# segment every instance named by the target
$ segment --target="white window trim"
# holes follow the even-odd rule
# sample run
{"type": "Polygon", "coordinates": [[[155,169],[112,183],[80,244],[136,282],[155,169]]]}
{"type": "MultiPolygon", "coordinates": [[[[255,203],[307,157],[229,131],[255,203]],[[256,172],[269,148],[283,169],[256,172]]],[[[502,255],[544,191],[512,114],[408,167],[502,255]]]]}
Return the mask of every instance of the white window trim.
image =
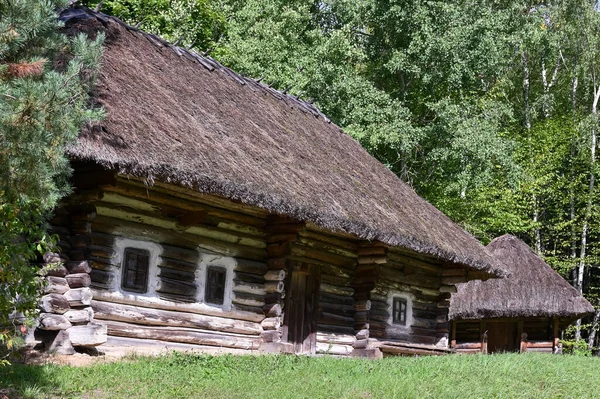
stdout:
{"type": "Polygon", "coordinates": [[[394,328],[403,329],[410,329],[414,321],[413,316],[413,305],[414,295],[410,293],[406,292],[390,292],[387,299],[388,305],[388,310],[389,316],[388,321],[388,325],[394,328]],[[400,298],[406,300],[406,321],[405,325],[398,324],[393,322],[393,304],[394,298],[400,298]]]}
{"type": "Polygon", "coordinates": [[[221,309],[230,312],[232,305],[234,268],[238,264],[235,258],[218,255],[204,254],[200,254],[200,262],[195,274],[195,278],[198,288],[196,298],[197,302],[202,303],[206,306],[221,309]],[[222,305],[205,302],[205,297],[207,277],[207,271],[209,266],[219,267],[225,269],[226,273],[225,281],[224,298],[222,305]]]}
{"type": "Polygon", "coordinates": [[[154,298],[158,296],[156,292],[159,283],[158,276],[158,261],[162,251],[161,246],[155,243],[151,242],[120,237],[117,237],[114,244],[115,253],[112,261],[116,268],[118,268],[117,277],[113,279],[110,287],[111,291],[120,293],[124,296],[137,297],[143,297],[154,298]],[[129,291],[122,288],[123,270],[123,259],[126,248],[132,248],[145,250],[149,251],[148,285],[146,293],[141,293],[133,291],[129,291]]]}

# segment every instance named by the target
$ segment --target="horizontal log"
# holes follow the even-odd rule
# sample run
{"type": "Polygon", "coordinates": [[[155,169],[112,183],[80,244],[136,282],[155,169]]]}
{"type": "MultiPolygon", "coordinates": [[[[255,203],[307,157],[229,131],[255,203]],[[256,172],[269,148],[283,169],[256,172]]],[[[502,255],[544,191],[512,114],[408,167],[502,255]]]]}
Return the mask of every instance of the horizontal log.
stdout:
{"type": "Polygon", "coordinates": [[[352,335],[339,334],[323,333],[317,333],[316,338],[317,342],[326,343],[336,344],[341,345],[348,345],[352,346],[357,339],[352,335]]]}
{"type": "Polygon", "coordinates": [[[106,325],[94,324],[89,324],[87,325],[75,326],[71,327],[66,330],[72,345],[76,347],[79,346],[97,346],[107,342],[107,329],[106,325]]]}
{"type": "Polygon", "coordinates": [[[236,279],[234,279],[233,291],[247,293],[256,295],[260,295],[264,296],[266,292],[267,292],[265,288],[265,284],[254,283],[250,283],[236,279]]]}
{"type": "Polygon", "coordinates": [[[264,279],[268,281],[281,281],[285,280],[286,274],[285,270],[268,270],[264,275],[264,279]]]}
{"type": "Polygon", "coordinates": [[[281,339],[282,335],[280,330],[270,330],[266,331],[263,331],[260,336],[263,341],[268,343],[273,342],[279,342],[281,339]]]}
{"type": "Polygon", "coordinates": [[[457,291],[456,286],[452,285],[451,286],[447,285],[442,285],[439,290],[440,292],[445,293],[456,293],[457,291]]]}
{"type": "Polygon", "coordinates": [[[64,315],[72,324],[79,323],[85,323],[89,322],[93,320],[93,311],[91,307],[87,307],[83,309],[71,309],[64,313],[64,315]]]}
{"type": "Polygon", "coordinates": [[[291,256],[303,259],[308,259],[330,264],[336,266],[352,270],[356,267],[356,260],[338,255],[325,251],[300,245],[300,244],[296,242],[291,247],[291,256]]]}
{"type": "Polygon", "coordinates": [[[470,349],[475,349],[480,350],[481,348],[481,342],[473,342],[469,343],[458,343],[453,346],[453,348],[457,350],[470,349]]]}
{"type": "Polygon", "coordinates": [[[114,274],[112,272],[94,269],[90,274],[91,284],[91,285],[97,283],[108,285],[110,285],[114,278],[114,274]]]}
{"type": "Polygon", "coordinates": [[[334,236],[328,231],[321,229],[319,231],[315,231],[311,226],[300,233],[303,238],[304,238],[323,243],[329,246],[341,248],[353,253],[357,253],[358,249],[357,245],[352,238],[348,237],[348,238],[334,236]]]}
{"type": "Polygon", "coordinates": [[[63,294],[68,301],[71,306],[87,306],[91,304],[92,299],[93,295],[91,289],[87,287],[82,288],[77,288],[71,289],[63,294]]]}
{"type": "Polygon", "coordinates": [[[272,317],[270,318],[265,318],[261,323],[263,330],[277,330],[279,329],[281,325],[281,321],[280,317],[272,317]]]}
{"type": "Polygon", "coordinates": [[[319,297],[319,303],[330,303],[350,306],[354,306],[355,302],[354,297],[332,294],[320,292],[319,297]]]}
{"type": "Polygon", "coordinates": [[[350,259],[354,259],[358,256],[355,250],[348,250],[338,246],[322,241],[307,237],[302,234],[301,233],[298,242],[304,246],[313,248],[329,252],[335,255],[345,257],[350,259]]]}
{"type": "Polygon", "coordinates": [[[242,335],[226,334],[218,334],[212,331],[207,331],[175,327],[159,327],[135,325],[121,322],[109,321],[104,321],[108,328],[108,335],[115,336],[144,339],[153,339],[170,342],[177,342],[193,344],[244,349],[257,349],[260,344],[260,338],[256,338],[242,335]]]}
{"type": "Polygon", "coordinates": [[[42,273],[47,276],[59,277],[64,278],[69,272],[67,268],[64,265],[60,264],[50,264],[44,266],[43,271],[42,273]]]}
{"type": "Polygon", "coordinates": [[[197,293],[197,285],[192,282],[187,282],[165,278],[158,278],[157,292],[176,294],[183,296],[191,297],[195,297],[197,293]]]}
{"type": "Polygon", "coordinates": [[[47,284],[44,288],[46,293],[53,293],[62,294],[70,289],[66,279],[64,277],[48,276],[46,278],[47,284]]]}
{"type": "Polygon", "coordinates": [[[137,306],[103,302],[95,300],[91,302],[95,313],[95,319],[126,322],[144,325],[198,328],[209,330],[228,332],[250,335],[259,335],[263,330],[260,324],[251,322],[212,316],[201,315],[196,313],[192,313],[148,308],[137,306]]]}
{"type": "Polygon", "coordinates": [[[350,355],[353,349],[352,345],[343,345],[328,343],[316,342],[316,353],[318,354],[341,355],[345,356],[346,355],[350,355]]]}
{"type": "Polygon", "coordinates": [[[235,273],[234,271],[234,279],[240,281],[240,282],[253,283],[264,284],[265,280],[264,276],[236,271],[235,273]]]}
{"type": "Polygon", "coordinates": [[[281,316],[282,312],[282,308],[281,304],[277,303],[268,303],[263,306],[263,309],[265,313],[266,317],[277,317],[281,316]]]}
{"type": "Polygon", "coordinates": [[[354,307],[346,305],[332,304],[324,302],[319,302],[319,308],[324,312],[354,318],[355,311],[354,307]]]}
{"type": "Polygon", "coordinates": [[[89,264],[90,263],[86,260],[76,260],[68,262],[67,262],[66,266],[69,271],[69,273],[73,274],[82,273],[90,273],[92,269],[89,264]]]}
{"type": "Polygon", "coordinates": [[[50,330],[54,331],[59,330],[65,330],[73,325],[71,324],[64,315],[54,314],[48,313],[44,313],[40,315],[39,322],[39,328],[43,330],[50,330]]]}
{"type": "Polygon", "coordinates": [[[421,356],[442,355],[450,353],[449,351],[445,350],[441,350],[440,348],[432,347],[430,349],[424,348],[418,348],[395,345],[394,346],[385,344],[378,347],[382,352],[397,355],[403,355],[414,356],[416,355],[421,356]]]}
{"type": "Polygon", "coordinates": [[[66,312],[70,309],[69,301],[67,299],[64,295],[56,293],[50,293],[52,294],[45,295],[40,299],[40,303],[39,305],[42,311],[48,313],[64,314],[66,312]]]}
{"type": "Polygon", "coordinates": [[[264,275],[267,271],[267,266],[265,262],[261,262],[253,261],[242,259],[238,259],[235,268],[234,266],[234,271],[259,275],[264,275]]]}
{"type": "Polygon", "coordinates": [[[197,302],[191,303],[177,303],[156,298],[143,297],[115,292],[108,292],[97,290],[93,290],[95,300],[113,303],[155,308],[158,309],[175,311],[193,313],[203,315],[220,317],[246,321],[259,322],[264,319],[264,314],[262,314],[262,309],[259,309],[260,313],[240,310],[233,310],[229,311],[216,307],[197,302]]]}
{"type": "Polygon", "coordinates": [[[552,349],[553,347],[553,342],[551,341],[528,341],[527,344],[527,348],[548,348],[552,349]]]}
{"type": "Polygon", "coordinates": [[[65,277],[68,283],[71,288],[75,288],[88,287],[91,283],[91,281],[90,274],[86,273],[76,273],[74,274],[70,274],[65,277]]]}
{"type": "Polygon", "coordinates": [[[353,296],[354,294],[354,289],[351,287],[337,286],[321,282],[320,287],[320,291],[326,293],[339,295],[344,296],[353,296]]]}
{"type": "Polygon", "coordinates": [[[350,335],[354,334],[355,330],[353,326],[345,326],[317,324],[317,331],[321,333],[329,333],[346,335],[350,335]]]}
{"type": "Polygon", "coordinates": [[[280,293],[284,291],[284,286],[285,288],[284,282],[280,281],[266,281],[264,285],[264,289],[266,293],[280,293]]]}
{"type": "Polygon", "coordinates": [[[353,317],[343,316],[327,312],[319,311],[318,320],[318,324],[329,325],[333,325],[350,326],[354,325],[355,321],[353,317]]]}
{"type": "Polygon", "coordinates": [[[195,274],[194,272],[179,270],[169,268],[159,267],[159,277],[183,282],[194,283],[196,278],[195,274]]]}
{"type": "Polygon", "coordinates": [[[265,304],[264,300],[264,296],[245,293],[239,292],[232,292],[232,303],[241,305],[257,307],[262,308],[265,304]]]}

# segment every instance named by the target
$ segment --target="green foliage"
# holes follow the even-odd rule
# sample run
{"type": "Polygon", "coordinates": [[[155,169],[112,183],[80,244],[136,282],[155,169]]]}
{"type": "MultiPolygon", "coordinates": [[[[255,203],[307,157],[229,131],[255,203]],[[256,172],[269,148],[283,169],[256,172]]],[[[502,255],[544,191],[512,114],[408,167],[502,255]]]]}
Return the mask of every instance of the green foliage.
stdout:
{"type": "Polygon", "coordinates": [[[40,255],[53,247],[54,239],[46,234],[45,222],[61,197],[70,191],[68,181],[70,170],[65,153],[66,147],[74,142],[81,127],[85,122],[100,117],[101,111],[89,109],[88,94],[94,79],[103,39],[101,34],[92,42],[81,35],[70,39],[59,32],[60,24],[55,13],[66,5],[67,1],[44,1],[20,0],[16,1],[0,1],[0,312],[0,344],[10,349],[18,342],[19,325],[28,325],[34,315],[41,284],[38,268],[30,264],[40,255]]]}
{"type": "MultiPolygon", "coordinates": [[[[178,42],[181,46],[192,47],[202,51],[212,51],[224,31],[225,25],[225,17],[217,8],[213,1],[206,0],[108,0],[102,3],[101,11],[117,17],[148,32],[155,33],[173,42],[178,42]]],[[[86,0],[78,2],[94,9],[99,2],[98,0],[86,0]]]]}
{"type": "Polygon", "coordinates": [[[596,376],[600,361],[597,357],[557,356],[545,354],[517,354],[388,358],[378,361],[362,359],[343,359],[331,357],[275,356],[212,356],[187,354],[175,354],[156,358],[141,358],[134,361],[95,364],[89,367],[14,365],[9,372],[0,373],[0,386],[10,388],[22,394],[27,392],[33,397],[57,397],[66,398],[89,397],[132,398],[158,397],[163,398],[299,398],[480,398],[503,397],[554,398],[563,397],[590,398],[595,396],[600,386],[596,376]]]}

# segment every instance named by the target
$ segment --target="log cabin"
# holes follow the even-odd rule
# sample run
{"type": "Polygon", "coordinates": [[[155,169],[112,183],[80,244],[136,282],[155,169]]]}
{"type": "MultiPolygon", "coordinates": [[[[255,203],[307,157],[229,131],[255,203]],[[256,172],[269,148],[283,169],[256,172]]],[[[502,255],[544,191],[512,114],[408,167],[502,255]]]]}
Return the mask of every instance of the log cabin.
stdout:
{"type": "Polygon", "coordinates": [[[537,255],[526,243],[513,235],[504,235],[493,240],[487,247],[490,253],[502,262],[502,266],[509,275],[505,278],[482,281],[472,281],[458,285],[458,292],[451,297],[450,317],[452,321],[451,348],[460,353],[531,352],[543,352],[556,353],[560,351],[559,332],[567,327],[575,320],[595,312],[593,306],[572,286],[537,255]]]}
{"type": "Polygon", "coordinates": [[[272,352],[380,357],[384,354],[435,354],[448,352],[450,294],[456,291],[456,283],[505,275],[483,245],[418,195],[310,103],[233,72],[210,57],[181,48],[106,15],[83,8],[71,8],[62,13],[66,33],[106,34],[105,46],[94,99],[106,111],[106,119],[84,128],[76,144],[67,151],[73,167],[74,193],[62,202],[51,224],[60,238],[61,252],[49,256],[48,262],[59,260],[65,264],[51,275],[39,330],[46,335],[46,347],[66,353],[85,346],[148,350],[159,347],[235,352],[272,352]],[[76,343],[69,338],[75,328],[76,343]]]}

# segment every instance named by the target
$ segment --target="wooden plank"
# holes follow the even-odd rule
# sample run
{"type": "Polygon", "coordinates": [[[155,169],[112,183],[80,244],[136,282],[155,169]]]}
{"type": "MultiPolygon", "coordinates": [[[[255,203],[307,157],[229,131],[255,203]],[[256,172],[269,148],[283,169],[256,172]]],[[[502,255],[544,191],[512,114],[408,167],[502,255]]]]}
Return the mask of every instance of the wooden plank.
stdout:
{"type": "Polygon", "coordinates": [[[228,332],[249,335],[259,335],[263,330],[260,324],[243,320],[218,317],[178,311],[164,310],[137,306],[103,302],[94,299],[92,306],[96,319],[125,322],[143,325],[158,326],[185,327],[228,332]]]}

